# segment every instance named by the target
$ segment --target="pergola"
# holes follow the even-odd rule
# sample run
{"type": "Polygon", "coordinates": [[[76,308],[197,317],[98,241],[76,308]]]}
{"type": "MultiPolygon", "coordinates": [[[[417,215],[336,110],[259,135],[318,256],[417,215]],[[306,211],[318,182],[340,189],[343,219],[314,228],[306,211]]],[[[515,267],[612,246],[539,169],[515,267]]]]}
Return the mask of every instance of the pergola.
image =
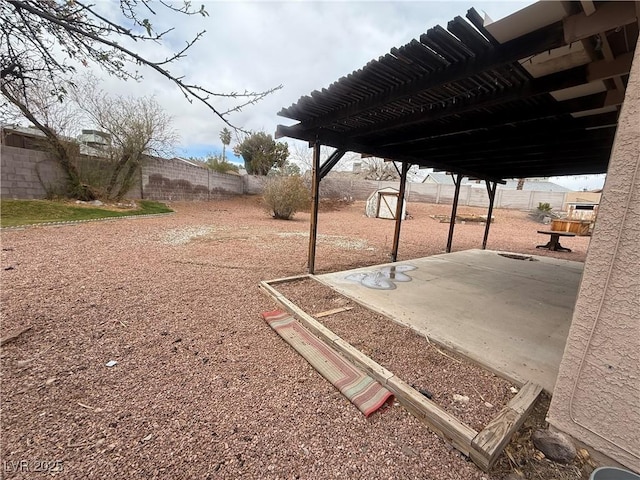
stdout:
{"type": "MultiPolygon", "coordinates": [[[[450,252],[462,176],[486,180],[491,218],[497,184],[506,179],[606,172],[638,35],[638,2],[583,2],[538,2],[495,23],[486,23],[472,7],[465,18],[456,17],[445,27],[435,26],[422,35],[322,89],[299,99],[297,103],[281,110],[278,115],[299,121],[293,126],[278,125],[276,135],[308,141],[313,148],[312,205],[308,266],[310,273],[314,273],[320,183],[348,150],[402,163],[398,208],[403,205],[407,172],[412,164],[449,172],[455,177],[455,192],[447,248],[450,252]],[[334,146],[335,150],[321,165],[320,145],[334,146]]],[[[392,256],[396,262],[401,226],[401,214],[397,211],[392,256]]],[[[483,244],[485,249],[490,225],[487,220],[483,244]]]]}

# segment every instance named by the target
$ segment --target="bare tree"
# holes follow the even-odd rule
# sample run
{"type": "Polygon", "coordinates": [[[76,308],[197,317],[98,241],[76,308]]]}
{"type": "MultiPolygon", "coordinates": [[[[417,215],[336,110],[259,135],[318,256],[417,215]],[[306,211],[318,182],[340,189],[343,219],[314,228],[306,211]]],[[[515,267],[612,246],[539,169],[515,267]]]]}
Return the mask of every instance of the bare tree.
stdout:
{"type": "Polygon", "coordinates": [[[131,187],[134,176],[147,156],[160,156],[170,154],[178,137],[171,125],[171,119],[153,97],[134,97],[110,96],[96,87],[95,83],[88,83],[80,93],[76,93],[74,97],[78,105],[97,128],[111,139],[102,149],[103,156],[109,161],[110,169],[104,195],[108,199],[121,199],[131,187]]]}
{"type": "MultiPolygon", "coordinates": [[[[77,145],[67,139],[62,135],[70,125],[69,120],[70,116],[61,114],[67,107],[51,101],[51,97],[35,87],[38,73],[34,72],[35,81],[27,84],[5,83],[0,83],[0,89],[5,97],[20,113],[25,118],[39,130],[43,133],[47,149],[59,163],[65,173],[66,178],[65,195],[82,200],[95,200],[96,195],[89,186],[83,183],[74,160],[78,153],[77,145]]],[[[3,108],[3,118],[6,112],[10,112],[14,109],[3,108]]]]}
{"type": "Polygon", "coordinates": [[[140,79],[139,66],[147,67],[175,84],[190,103],[194,100],[202,103],[232,128],[237,128],[228,121],[228,115],[260,100],[281,86],[258,92],[216,92],[204,86],[191,83],[183,77],[173,74],[170,69],[206,33],[202,30],[186,42],[185,47],[164,58],[151,59],[128,47],[127,43],[161,43],[173,28],[163,31],[156,30],[150,18],[154,18],[161,9],[176,15],[209,15],[203,6],[196,10],[191,8],[191,2],[186,0],[180,5],[164,0],[119,0],[120,21],[111,20],[101,13],[95,5],[79,0],[1,0],[0,8],[0,87],[5,98],[23,112],[28,106],[26,99],[35,90],[45,91],[61,100],[67,93],[77,66],[94,64],[104,71],[123,79],[140,79]],[[238,99],[237,104],[223,111],[216,108],[215,101],[222,98],[238,99]]]}
{"type": "Polygon", "coordinates": [[[393,162],[387,161],[381,158],[373,157],[365,158],[363,169],[366,179],[371,180],[383,181],[388,180],[396,180],[400,178],[400,176],[393,162]]]}

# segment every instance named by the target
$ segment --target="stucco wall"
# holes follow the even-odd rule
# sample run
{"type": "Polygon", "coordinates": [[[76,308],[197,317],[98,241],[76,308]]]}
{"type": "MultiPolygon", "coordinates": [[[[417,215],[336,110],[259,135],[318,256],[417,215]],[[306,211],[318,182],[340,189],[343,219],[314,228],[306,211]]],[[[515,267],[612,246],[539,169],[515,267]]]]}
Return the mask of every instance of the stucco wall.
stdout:
{"type": "Polygon", "coordinates": [[[635,471],[640,473],[640,157],[640,44],[636,49],[632,70],[613,148],[607,177],[603,191],[598,218],[588,252],[582,280],[570,331],[554,392],[548,419],[551,424],[635,471]]]}

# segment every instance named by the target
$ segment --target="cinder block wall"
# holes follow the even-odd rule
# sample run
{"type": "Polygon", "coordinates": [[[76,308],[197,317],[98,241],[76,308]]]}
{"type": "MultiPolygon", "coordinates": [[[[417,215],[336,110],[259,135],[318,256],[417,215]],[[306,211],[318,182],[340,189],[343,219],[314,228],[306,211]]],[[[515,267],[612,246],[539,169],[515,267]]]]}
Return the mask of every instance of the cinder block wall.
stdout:
{"type": "MultiPolygon", "coordinates": [[[[141,169],[141,173],[128,194],[128,198],[140,198],[169,201],[198,201],[215,200],[243,194],[260,195],[264,189],[265,177],[246,175],[242,177],[234,174],[219,174],[204,167],[194,166],[179,160],[154,159],[146,162],[141,169]]],[[[0,153],[1,161],[2,198],[44,198],[48,190],[59,188],[64,183],[64,172],[45,152],[2,146],[0,153]],[[39,171],[42,183],[38,178],[39,171]]],[[[347,198],[353,200],[365,200],[375,191],[386,187],[399,188],[399,182],[362,180],[339,178],[324,178],[320,185],[320,197],[347,198]]],[[[565,193],[521,191],[498,189],[495,204],[496,208],[536,209],[538,202],[549,202],[554,209],[561,209],[565,201],[565,193]]],[[[455,187],[447,185],[408,183],[406,193],[408,202],[424,202],[444,204],[452,204],[455,187]]],[[[472,188],[467,185],[461,188],[459,205],[487,207],[488,203],[486,188],[472,188]]],[[[85,162],[93,160],[89,157],[85,162]]]]}
{"type": "Polygon", "coordinates": [[[60,185],[64,185],[64,173],[60,166],[53,160],[47,152],[24,149],[1,145],[0,150],[0,174],[1,188],[0,193],[2,198],[30,199],[45,198],[47,194],[47,189],[52,190],[58,189],[60,185]]]}
{"type": "MultiPolygon", "coordinates": [[[[191,200],[215,200],[245,193],[242,177],[230,174],[220,174],[203,167],[193,166],[178,160],[149,160],[143,166],[127,196],[133,199],[144,198],[154,200],[176,201],[191,200]]],[[[1,194],[2,198],[30,199],[46,198],[47,193],[61,191],[65,181],[65,173],[55,160],[46,152],[2,145],[0,149],[0,166],[1,194]]],[[[88,157],[83,162],[99,161],[88,157]]]]}
{"type": "Polygon", "coordinates": [[[154,160],[146,163],[142,169],[142,176],[143,194],[145,199],[172,201],[197,200],[215,200],[243,194],[244,190],[242,178],[238,175],[216,173],[205,167],[193,166],[178,160],[154,160]]]}

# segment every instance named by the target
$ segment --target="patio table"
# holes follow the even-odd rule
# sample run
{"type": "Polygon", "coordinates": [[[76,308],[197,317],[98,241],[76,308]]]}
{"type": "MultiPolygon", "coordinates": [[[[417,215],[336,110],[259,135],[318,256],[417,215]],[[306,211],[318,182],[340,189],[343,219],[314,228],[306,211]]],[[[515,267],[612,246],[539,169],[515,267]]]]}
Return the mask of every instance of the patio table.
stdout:
{"type": "Polygon", "coordinates": [[[559,242],[559,237],[573,237],[577,234],[570,232],[559,231],[549,230],[538,230],[537,232],[540,234],[549,235],[550,239],[548,243],[544,245],[539,245],[535,248],[542,248],[547,249],[553,251],[560,251],[571,252],[572,250],[568,248],[562,247],[559,242]]]}

